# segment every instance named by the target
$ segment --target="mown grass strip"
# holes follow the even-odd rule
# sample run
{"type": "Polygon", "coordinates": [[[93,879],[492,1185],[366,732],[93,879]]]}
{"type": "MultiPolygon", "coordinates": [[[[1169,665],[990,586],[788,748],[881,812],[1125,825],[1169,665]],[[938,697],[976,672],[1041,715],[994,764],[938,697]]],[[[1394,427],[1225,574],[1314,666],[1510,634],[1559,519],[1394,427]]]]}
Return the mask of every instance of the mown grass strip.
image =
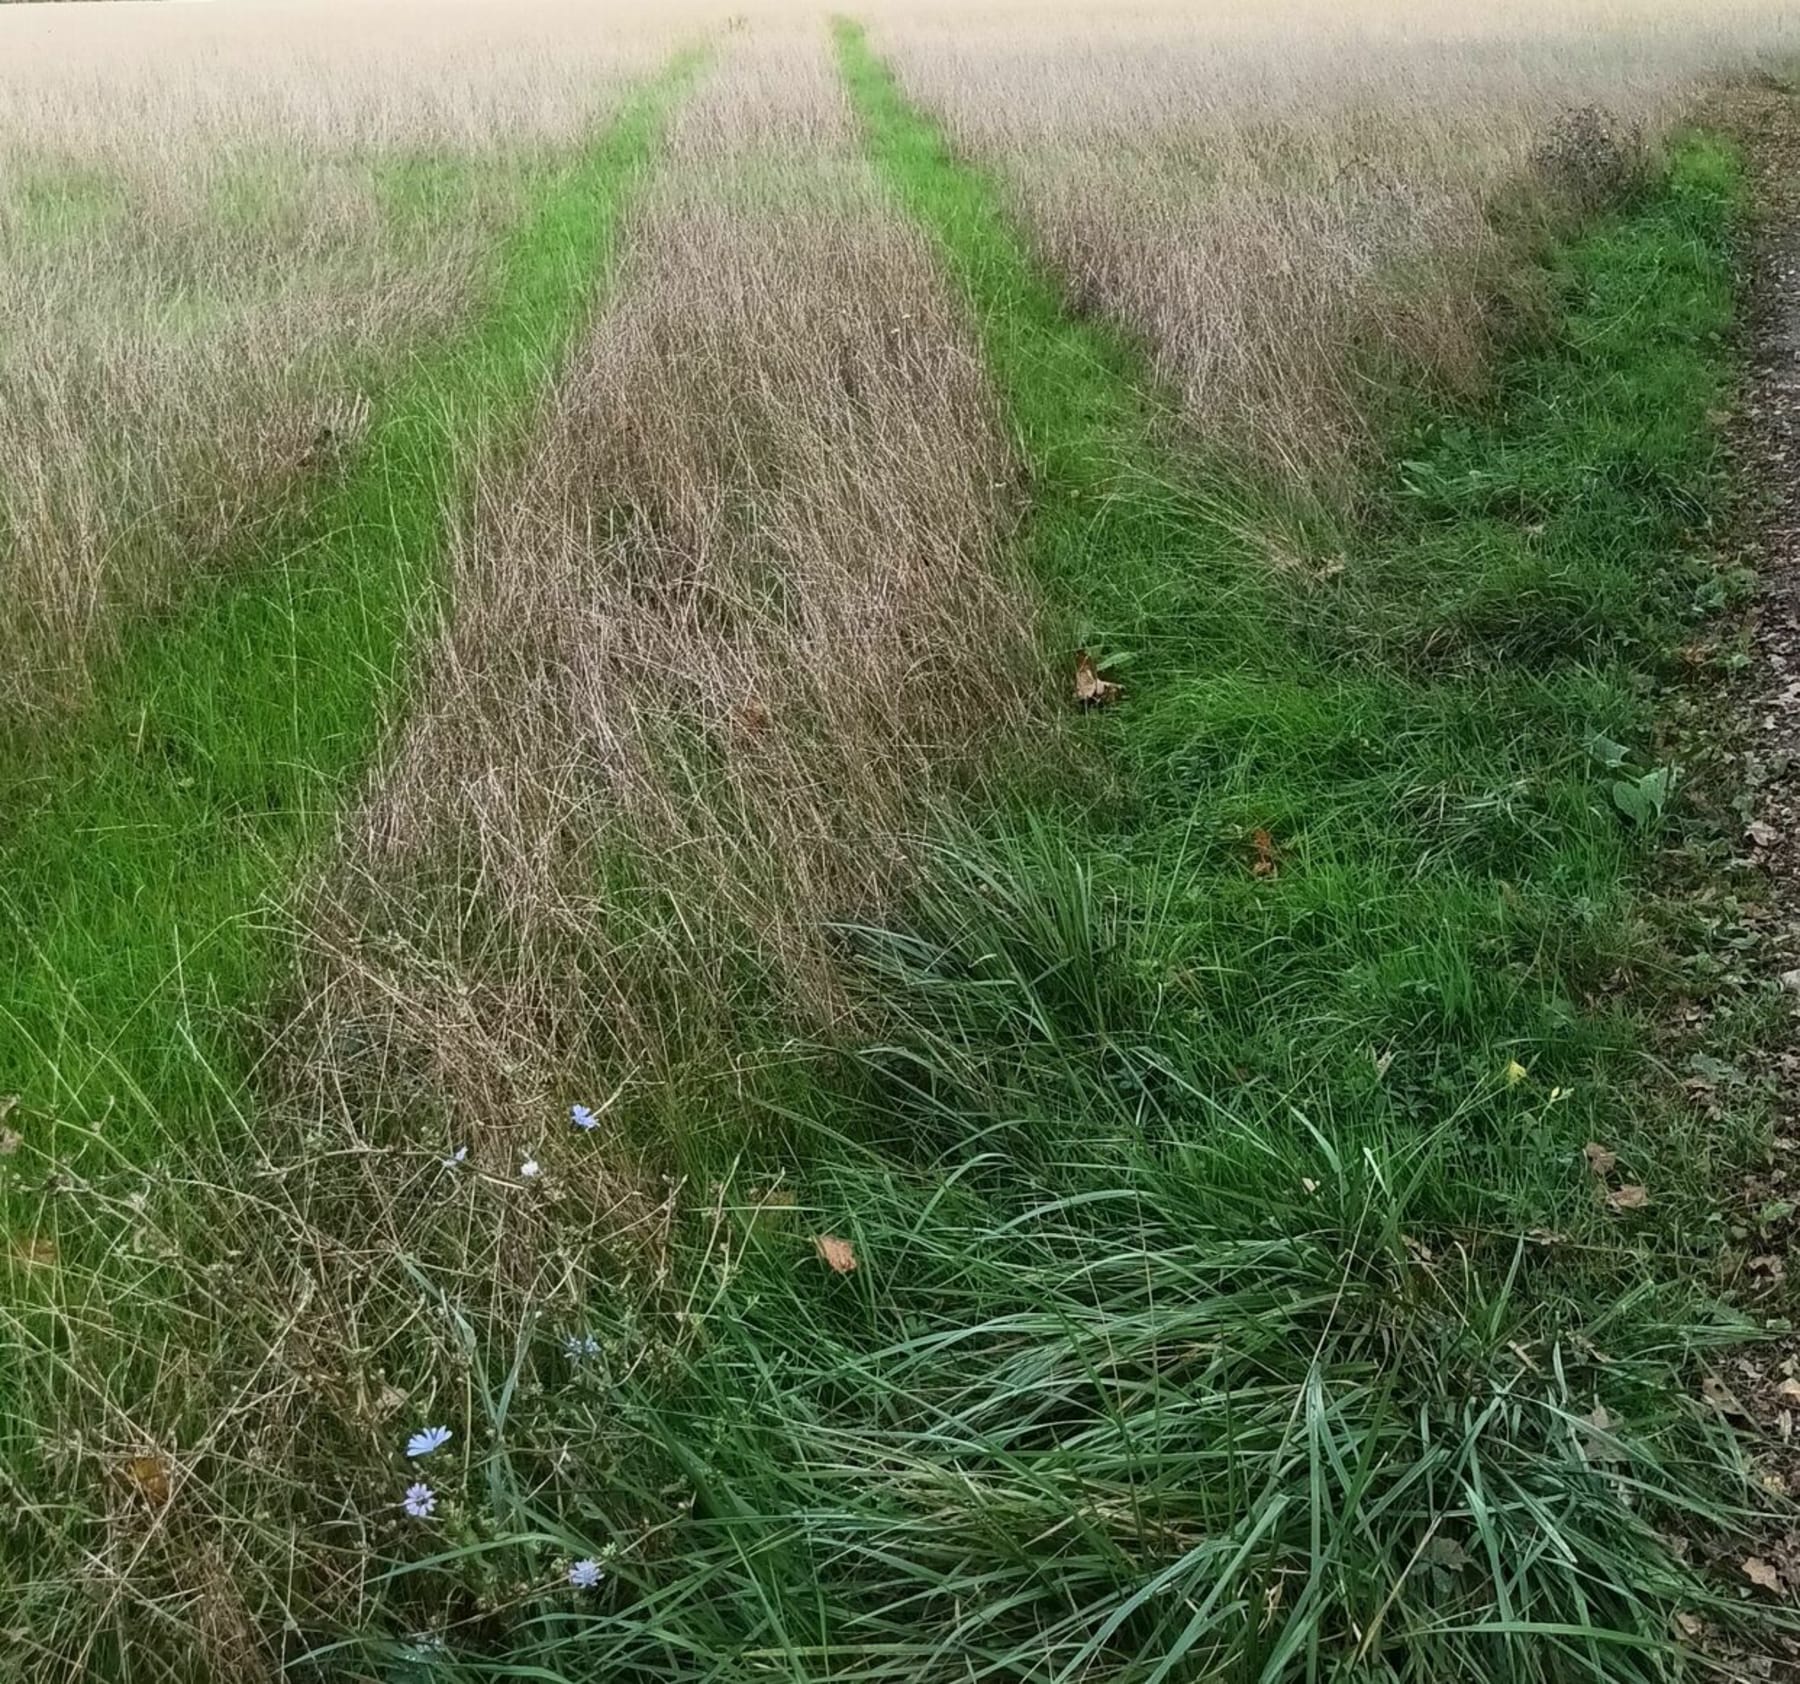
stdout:
{"type": "Polygon", "coordinates": [[[1204,488],[1157,444],[1173,417],[1130,347],[1105,325],[1075,318],[1007,216],[999,190],[983,173],[955,162],[935,124],[908,104],[854,22],[836,25],[840,62],[865,125],[873,158],[907,210],[932,232],[977,317],[989,367],[1033,479],[1028,552],[1072,638],[1108,657],[1129,653],[1136,674],[1169,655],[1183,660],[1197,653],[1235,665],[1277,661],[1285,655],[1265,565],[1242,535],[1265,502],[1251,487],[1221,481],[1204,488]]]}
{"type": "Polygon", "coordinates": [[[432,619],[447,520],[477,464],[518,428],[595,298],[622,214],[652,158],[667,114],[701,61],[690,52],[636,93],[586,148],[529,183],[529,210],[497,256],[486,308],[465,335],[425,353],[384,396],[355,462],[255,564],[202,590],[174,617],[136,631],[86,717],[70,734],[0,761],[0,976],[0,1090],[21,1093],[25,1111],[90,1121],[108,1110],[126,1116],[125,1131],[174,1126],[181,1113],[229,1099],[244,1073],[243,1019],[262,999],[277,950],[262,912],[287,885],[375,747],[420,628],[432,619]]]}

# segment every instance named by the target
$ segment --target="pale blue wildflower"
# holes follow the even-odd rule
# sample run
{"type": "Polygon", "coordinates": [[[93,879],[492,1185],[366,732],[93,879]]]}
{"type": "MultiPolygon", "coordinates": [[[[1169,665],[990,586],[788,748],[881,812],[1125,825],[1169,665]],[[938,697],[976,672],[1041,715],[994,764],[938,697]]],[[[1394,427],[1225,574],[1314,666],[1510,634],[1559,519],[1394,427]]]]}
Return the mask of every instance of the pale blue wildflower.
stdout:
{"type": "Polygon", "coordinates": [[[449,1169],[454,1169],[466,1159],[469,1149],[466,1144],[459,1147],[451,1154],[442,1160],[442,1167],[449,1169]]]}
{"type": "Polygon", "coordinates": [[[572,1106],[571,1113],[573,1125],[584,1131],[590,1131],[598,1126],[599,1119],[590,1108],[578,1103],[572,1106]]]}
{"type": "Polygon", "coordinates": [[[451,1440],[452,1432],[447,1426],[430,1426],[412,1435],[407,1444],[407,1457],[416,1459],[430,1454],[451,1440]]]}
{"type": "Polygon", "coordinates": [[[569,1567],[567,1576],[569,1584],[576,1589],[594,1589],[603,1577],[602,1570],[596,1561],[590,1558],[573,1562],[569,1567]]]}
{"type": "Polygon", "coordinates": [[[429,1486],[423,1483],[415,1483],[407,1488],[404,1498],[404,1507],[407,1514],[417,1520],[432,1517],[436,1503],[435,1494],[429,1486]]]}
{"type": "Polygon", "coordinates": [[[519,1172],[522,1179],[536,1179],[540,1173],[540,1166],[534,1158],[527,1158],[522,1162],[519,1172]]]}
{"type": "Polygon", "coordinates": [[[578,1362],[585,1358],[596,1357],[601,1353],[601,1346],[592,1333],[579,1335],[571,1334],[565,1340],[565,1353],[571,1362],[578,1362]]]}

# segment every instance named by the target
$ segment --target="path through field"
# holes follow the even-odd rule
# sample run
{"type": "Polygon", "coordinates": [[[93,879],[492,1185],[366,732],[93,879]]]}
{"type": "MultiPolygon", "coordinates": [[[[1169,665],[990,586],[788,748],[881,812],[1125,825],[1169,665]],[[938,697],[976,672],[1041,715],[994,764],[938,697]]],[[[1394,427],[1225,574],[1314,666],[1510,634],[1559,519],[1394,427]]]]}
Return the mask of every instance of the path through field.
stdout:
{"type": "Polygon", "coordinates": [[[85,717],[65,738],[0,756],[9,873],[0,895],[0,965],[14,980],[0,1028],[0,1055],[26,1105],[51,1104],[76,1124],[108,1117],[111,1150],[146,1144],[207,1104],[232,1105],[245,1071],[233,1042],[268,980],[266,915],[334,819],[389,723],[409,658],[438,619],[441,553],[478,470],[516,442],[592,308],[620,217],[655,157],[667,112],[699,66],[692,54],[632,98],[583,149],[548,175],[494,261],[490,298],[465,334],[419,358],[394,390],[382,394],[353,470],[283,528],[274,561],[207,582],[176,615],[135,635],[85,717]]]}
{"type": "MultiPolygon", "coordinates": [[[[1749,405],[1773,508],[1751,650],[1751,850],[1765,871],[1764,951],[1800,964],[1800,105],[1760,63],[1800,49],[1786,17],[1534,4],[1452,23],[1407,0],[1191,6],[702,18],[656,38],[660,73],[617,75],[602,125],[535,128],[562,52],[573,14],[547,13],[485,128],[444,94],[515,26],[509,4],[455,13],[475,44],[416,128],[380,77],[339,103],[358,53],[296,69],[225,6],[130,14],[167,48],[232,40],[269,79],[232,170],[219,165],[207,54],[172,114],[197,126],[154,190],[52,100],[0,146],[0,232],[83,310],[58,369],[230,340],[139,335],[130,254],[176,255],[169,320],[204,336],[307,234],[499,178],[510,215],[476,287],[404,308],[367,425],[230,550],[125,590],[142,525],[45,521],[37,579],[85,558],[106,587],[73,683],[0,747],[0,1670],[26,1684],[470,1683],[498,1676],[637,1684],[1320,1684],[1675,1684],[1703,1653],[1787,1658],[1800,1560],[1791,1526],[1799,1064],[1742,949],[1743,860],[1670,746],[1752,586],[1721,548],[1746,186],[1775,216],[1749,405]],[[1703,84],[1753,101],[1758,145],[1685,120],[1703,84]],[[128,328],[76,283],[117,261],[128,328]]],[[[66,513],[44,439],[0,410],[0,468],[66,513]]],[[[109,42],[130,86],[135,42],[83,7],[71,40],[109,42]]],[[[17,367],[47,415],[96,388],[17,367]]],[[[306,0],[283,24],[315,47],[348,13],[306,0]]],[[[120,458],[94,451],[93,509],[120,458]]]]}

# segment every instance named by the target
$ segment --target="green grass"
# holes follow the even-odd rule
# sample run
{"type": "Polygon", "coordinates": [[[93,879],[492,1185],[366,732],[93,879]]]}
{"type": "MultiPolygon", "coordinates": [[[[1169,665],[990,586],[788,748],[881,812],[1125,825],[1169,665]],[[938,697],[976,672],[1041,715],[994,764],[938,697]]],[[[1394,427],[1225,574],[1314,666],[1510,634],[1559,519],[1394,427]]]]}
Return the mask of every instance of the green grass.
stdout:
{"type": "MultiPolygon", "coordinates": [[[[1632,876],[1656,843],[1656,817],[1634,826],[1612,798],[1613,782],[1655,770],[1651,680],[1719,587],[1703,546],[1720,475],[1710,417],[1726,388],[1734,164],[1714,147],[1695,141],[1655,196],[1555,259],[1565,314],[1555,337],[1512,356],[1491,410],[1422,417],[1389,491],[1355,530],[1317,536],[1343,546],[1342,563],[1314,580],[1277,572],[1239,536],[1262,511],[1155,448],[1155,401],[1101,330],[1070,321],[1025,256],[982,177],[952,159],[851,30],[840,39],[876,153],[896,191],[935,233],[968,292],[1036,485],[1028,554],[1081,643],[1116,654],[1126,702],[1091,722],[1091,738],[1113,773],[1103,803],[1051,809],[1006,845],[1041,857],[1052,883],[1087,877],[1128,928],[1129,963],[1106,962],[1112,993],[1099,1011],[1092,981],[1079,990],[1084,1031],[1129,1000],[1134,1023],[1182,1022],[1182,1076],[1261,1113],[1352,1096],[1409,1119],[1476,1103],[1488,1128],[1510,1132],[1545,1087],[1593,1075],[1595,1058],[1634,1045],[1628,998],[1616,1014],[1585,1003],[1642,952],[1632,876]],[[1515,1057],[1542,1079],[1524,1092],[1492,1093],[1496,1073],[1515,1057]],[[1273,880],[1251,872],[1255,831],[1267,830],[1281,863],[1273,880]],[[1602,738],[1627,750],[1617,773],[1591,747],[1602,738]]],[[[1564,1135],[1615,1123],[1606,1082],[1586,1084],[1559,1114],[1564,1135]]],[[[1096,967],[1094,954],[1045,954],[1059,976],[1096,967]]],[[[1078,928],[1051,939],[1077,950],[1090,934],[1078,928]]]]}
{"type": "MultiPolygon", "coordinates": [[[[638,92],[580,154],[530,172],[522,217],[496,256],[488,299],[473,324],[446,343],[426,348],[383,395],[355,461],[228,576],[200,581],[179,613],[139,627],[78,726],[0,757],[0,843],[7,869],[0,895],[0,971],[12,980],[0,1013],[0,1087],[21,1093],[24,1114],[88,1123],[106,1115],[109,1141],[141,1151],[186,1117],[235,1104],[255,1047],[249,1028],[284,960],[270,918],[375,748],[399,690],[406,661],[434,615],[446,527],[473,470],[520,431],[602,284],[622,211],[647,169],[666,113],[696,64],[691,56],[638,92]]],[[[443,172],[416,171],[392,184],[399,203],[434,192],[443,172]]]]}
{"type": "MultiPolygon", "coordinates": [[[[1337,531],[1172,450],[1165,406],[1120,338],[1071,316],[979,172],[954,156],[849,26],[838,47],[875,163],[961,285],[1033,483],[1023,547],[1067,642],[1100,650],[1127,693],[1081,723],[1078,775],[1021,765],[1012,802],[922,843],[923,882],[895,926],[842,931],[880,1032],[751,1085],[751,1117],[698,1094],[667,1166],[690,1174],[689,1215],[648,1287],[566,1201],[545,1218],[556,1258],[514,1256],[522,1226],[482,1228],[508,1195],[442,1176],[432,1152],[373,1153],[418,1254],[355,1238],[357,1340],[358,1375],[454,1419],[457,1448],[430,1466],[444,1505],[431,1529],[391,1520],[395,1429],[284,1381],[281,1471],[195,1468],[231,1486],[247,1549],[280,1561],[287,1519],[343,1539],[369,1611],[349,1628],[292,1630],[321,1678],[719,1680],[1653,1680],[1679,1676],[1675,1615],[1745,1620],[1736,1587],[1710,1581],[1670,1540],[1752,1525],[1757,1504],[1731,1433],[1692,1400],[1707,1356],[1750,1330],[1707,1296],[1713,1188],[1742,1135],[1689,1123],[1654,1065],[1650,1027],[1678,986],[1653,926],[1656,853],[1683,821],[1658,764],[1657,692],[1672,650],[1724,589],[1705,549],[1722,475],[1710,416],[1729,388],[1737,162],[1704,137],[1677,146],[1666,174],[1550,257],[1551,325],[1506,353],[1491,402],[1418,414],[1363,522],[1337,531]],[[1609,1212],[1581,1154],[1589,1139],[1612,1145],[1649,1209],[1609,1212]],[[1277,521],[1310,565],[1276,572],[1249,534],[1277,521]],[[840,1278],[812,1256],[816,1233],[853,1241],[861,1266],[840,1278]],[[609,1577],[591,1596],[563,1587],[566,1559],[595,1554],[609,1577]],[[488,1307],[541,1293],[543,1317],[494,1328],[488,1307]],[[602,1352],[573,1368],[558,1349],[567,1330],[592,1330],[602,1352]]],[[[374,649],[341,718],[290,629],[307,598],[263,589],[196,608],[196,651],[245,651],[246,681],[202,707],[146,644],[80,754],[106,777],[47,795],[17,834],[51,893],[11,889],[43,954],[24,1010],[37,1104],[90,1103],[120,1071],[147,1104],[201,1107],[231,1015],[254,1001],[274,946],[244,916],[280,888],[367,747],[395,677],[405,600],[377,583],[374,649]],[[140,842],[142,760],[125,699],[153,723],[159,829],[140,842]],[[253,738],[219,722],[272,687],[286,710],[253,738]],[[242,802],[294,756],[276,819],[242,802]],[[59,977],[118,985],[66,1005],[59,977]],[[209,985],[185,952],[210,927],[209,985]],[[243,846],[211,843],[219,817],[243,824],[243,846]],[[269,665],[243,632],[278,628],[269,665]],[[108,872],[137,900],[111,913],[108,872]]],[[[321,1152],[281,1183],[248,1174],[229,1208],[275,1235],[255,1271],[240,1268],[230,1227],[192,1222],[179,1303],[70,1286],[68,1306],[14,1317],[41,1341],[44,1396],[83,1383],[119,1303],[139,1317],[119,1348],[201,1350],[231,1408],[209,1413],[159,1370],[107,1376],[120,1419],[210,1447],[294,1332],[288,1283],[339,1264],[317,1229],[369,1197],[355,1153],[321,1152]]],[[[98,1518],[44,1504],[30,1556],[100,1533],[98,1518]]],[[[47,1573],[31,1587],[44,1623],[78,1631],[80,1596],[47,1573]]],[[[50,1452],[21,1427],[1,1463],[36,1490],[50,1452]]],[[[177,1269],[120,1250],[106,1266],[160,1290],[177,1269]]],[[[188,1176],[153,1194],[204,1212],[209,1189],[188,1176]]],[[[120,1654],[163,1609],[120,1615],[120,1654]]],[[[414,551],[382,542],[383,579],[414,551]]],[[[280,1586],[303,1613],[318,1586],[280,1586]]]]}
{"type": "MultiPolygon", "coordinates": [[[[1737,164],[1710,140],[1682,143],[1664,176],[1553,257],[1554,326],[1508,355],[1491,405],[1420,418],[1367,522],[1346,534],[1343,568],[1277,575],[1241,535],[1269,506],[1160,447],[1159,402],[1118,340],[1068,316],[981,178],[902,97],[853,27],[838,43],[875,160],[961,282],[1034,481],[1026,552],[1075,639],[1113,656],[1126,698],[1086,724],[1092,775],[940,841],[900,929],[852,931],[884,1029],[840,1088],[793,1102],[776,1148],[727,1177],[743,1207],[693,1236],[679,1320],[592,1302],[610,1374],[579,1427],[592,1486],[534,1485],[522,1557],[607,1551],[614,1579],[591,1619],[542,1596],[503,1645],[519,1674],[560,1678],[1019,1679],[1663,1679],[1682,1671],[1674,1615],[1736,1619],[1736,1594],[1686,1565],[1669,1538],[1745,1525],[1755,1505],[1732,1437],[1691,1399],[1706,1353],[1748,1331],[1705,1293],[1712,1185],[1738,1140],[1701,1138],[1658,1085],[1648,1031],[1673,985],[1649,928],[1651,870],[1674,810],[1656,766],[1655,689],[1670,650],[1720,589],[1703,547],[1721,478],[1710,413],[1728,388],[1737,164]],[[1609,1212],[1581,1154],[1590,1138],[1611,1144],[1650,1208],[1609,1212]],[[791,1220],[752,1216],[749,1190],[785,1162],[802,1205],[791,1220]],[[849,1237],[863,1266],[837,1279],[810,1258],[807,1234],[849,1237]],[[1255,831],[1268,831],[1278,869],[1258,875],[1255,831]]],[[[431,1598],[467,1558],[397,1568],[396,1594],[431,1598]]],[[[524,1370],[553,1398],[568,1387],[547,1351],[524,1370]]]]}

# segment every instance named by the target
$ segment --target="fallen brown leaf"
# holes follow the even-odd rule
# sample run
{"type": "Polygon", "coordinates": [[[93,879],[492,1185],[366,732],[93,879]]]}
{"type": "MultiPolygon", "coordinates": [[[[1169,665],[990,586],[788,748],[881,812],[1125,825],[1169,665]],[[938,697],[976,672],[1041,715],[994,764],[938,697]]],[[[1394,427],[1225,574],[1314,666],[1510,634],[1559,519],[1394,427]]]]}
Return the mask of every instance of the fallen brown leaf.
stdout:
{"type": "Polygon", "coordinates": [[[1728,1386],[1714,1376],[1707,1376],[1701,1383],[1701,1395],[1708,1404],[1723,1414],[1745,1415],[1743,1406],[1728,1386]]]}
{"type": "Polygon", "coordinates": [[[1635,1210],[1645,1208],[1650,1202],[1647,1190],[1644,1186],[1636,1184],[1628,1184],[1608,1193],[1607,1198],[1607,1205],[1615,1211],[1635,1210]]]}
{"type": "Polygon", "coordinates": [[[823,1235],[815,1237],[815,1245],[818,1255],[834,1273],[845,1274],[855,1271],[858,1266],[858,1259],[850,1242],[834,1236],[823,1235]]]}
{"type": "Polygon", "coordinates": [[[1775,1567],[1760,1558],[1750,1557],[1740,1563],[1740,1570],[1748,1581],[1773,1594],[1782,1595],[1784,1588],[1781,1577],[1775,1567]]]}
{"type": "Polygon", "coordinates": [[[7,1127],[0,1127],[0,1157],[13,1156],[23,1144],[23,1137],[16,1131],[7,1127]]]}
{"type": "Polygon", "coordinates": [[[1453,1572],[1460,1571],[1469,1564],[1470,1558],[1460,1541],[1448,1535],[1440,1534],[1430,1539],[1420,1551],[1420,1559],[1426,1563],[1453,1572]]]}
{"type": "Polygon", "coordinates": [[[1271,834],[1267,829],[1259,828],[1252,832],[1251,842],[1254,853],[1252,868],[1253,875],[1262,878],[1271,878],[1277,875],[1279,870],[1279,857],[1271,834]]]}
{"type": "Polygon", "coordinates": [[[56,1265],[58,1253],[54,1242],[46,1237],[28,1236],[16,1241],[12,1248],[13,1256],[27,1267],[47,1268],[56,1265]]]}
{"type": "Polygon", "coordinates": [[[1101,676],[1088,650],[1082,649],[1077,652],[1074,680],[1074,693],[1078,702],[1085,706],[1102,706],[1111,703],[1121,692],[1121,685],[1101,676]]]}
{"type": "Polygon", "coordinates": [[[1777,1390],[1778,1396],[1785,1402],[1800,1402],[1800,1381],[1790,1378],[1782,1381],[1777,1390]]]}
{"type": "Polygon", "coordinates": [[[1781,832],[1765,821],[1757,820],[1746,826],[1746,836],[1756,846],[1766,848],[1772,846],[1781,839],[1781,832]]]}
{"type": "Polygon", "coordinates": [[[1596,1175],[1602,1177],[1609,1175],[1616,1166],[1617,1156],[1613,1151],[1598,1143],[1590,1142],[1583,1149],[1586,1160],[1591,1171],[1596,1175]]]}
{"type": "Polygon", "coordinates": [[[126,1482],[153,1507],[162,1507],[169,1499],[171,1491],[166,1464],[156,1455],[141,1455],[127,1459],[121,1470],[126,1482]]]}

